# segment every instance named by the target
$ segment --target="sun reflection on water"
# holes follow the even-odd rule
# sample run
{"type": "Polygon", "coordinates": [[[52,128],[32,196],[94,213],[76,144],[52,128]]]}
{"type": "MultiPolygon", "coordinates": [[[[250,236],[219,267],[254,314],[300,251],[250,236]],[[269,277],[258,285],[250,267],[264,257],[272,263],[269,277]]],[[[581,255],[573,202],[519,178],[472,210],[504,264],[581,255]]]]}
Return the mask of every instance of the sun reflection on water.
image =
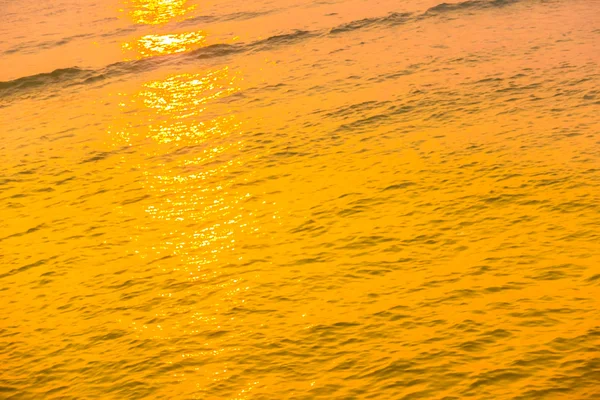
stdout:
{"type": "Polygon", "coordinates": [[[206,34],[201,30],[196,32],[182,33],[177,34],[155,35],[146,35],[140,38],[135,41],[123,43],[122,46],[123,51],[131,51],[136,53],[135,58],[142,58],[154,56],[180,53],[196,49],[204,46],[206,41],[206,34]]]}
{"type": "MultiPolygon", "coordinates": [[[[172,377],[189,386],[190,397],[201,396],[210,387],[228,379],[230,374],[227,364],[218,360],[229,359],[232,353],[240,350],[237,344],[249,333],[243,316],[228,316],[227,310],[245,306],[247,293],[253,288],[251,277],[233,273],[225,268],[240,261],[238,247],[247,245],[259,234],[256,196],[248,189],[247,180],[254,175],[248,165],[254,156],[246,155],[242,123],[231,109],[232,96],[241,91],[242,73],[226,67],[199,73],[183,73],[144,83],[137,93],[120,95],[120,118],[110,130],[115,147],[132,146],[137,148],[135,159],[125,160],[124,165],[135,165],[140,171],[140,185],[147,200],[124,208],[122,212],[145,215],[146,226],[140,226],[132,245],[138,255],[151,261],[159,273],[168,275],[171,286],[157,289],[159,301],[153,308],[152,320],[162,322],[153,324],[130,323],[129,327],[141,338],[156,341],[185,341],[201,337],[184,346],[179,354],[162,358],[168,365],[206,363],[202,368],[187,369],[185,374],[178,373],[172,377]],[[205,299],[208,293],[219,293],[202,302],[181,299],[205,299]]],[[[251,385],[236,397],[244,398],[251,385]]]]}
{"type": "MultiPolygon", "coordinates": [[[[147,207],[144,211],[154,219],[178,223],[186,223],[210,220],[209,214],[213,214],[217,223],[179,234],[177,229],[164,230],[168,236],[179,236],[163,243],[161,247],[169,247],[173,254],[182,254],[191,249],[197,249],[222,240],[233,243],[231,225],[242,226],[239,212],[234,212],[237,204],[252,196],[246,192],[234,194],[229,188],[235,184],[235,179],[226,175],[232,166],[244,166],[239,154],[243,146],[241,123],[234,114],[225,113],[216,115],[207,111],[208,105],[216,103],[241,89],[236,83],[241,80],[240,73],[231,73],[227,67],[201,74],[182,74],[146,83],[140,91],[132,96],[123,95],[124,99],[120,104],[122,115],[136,116],[118,122],[111,130],[116,147],[124,144],[145,146],[148,168],[144,168],[145,186],[149,192],[156,192],[157,202],[147,207]],[[187,152],[171,157],[178,148],[185,148],[187,152]]],[[[217,252],[212,248],[211,254],[217,252]]]]}
{"type": "Polygon", "coordinates": [[[184,74],[173,76],[162,81],[149,82],[143,86],[148,89],[139,93],[147,107],[171,115],[176,119],[180,119],[195,115],[204,111],[204,107],[198,110],[197,106],[224,97],[240,90],[237,84],[241,77],[239,73],[235,74],[230,73],[229,68],[225,67],[218,70],[201,74],[184,74]]]}
{"type": "MultiPolygon", "coordinates": [[[[174,372],[169,379],[175,379],[189,398],[204,398],[232,375],[226,360],[239,351],[243,338],[252,333],[244,316],[232,313],[233,308],[246,307],[246,299],[256,276],[230,270],[233,266],[243,262],[240,249],[252,245],[260,234],[258,222],[270,205],[251,192],[247,183],[256,174],[249,165],[260,155],[246,151],[243,124],[233,106],[238,99],[235,95],[242,91],[243,77],[241,71],[226,67],[190,73],[180,73],[144,83],[135,93],[119,93],[119,117],[109,129],[115,148],[136,148],[129,159],[123,155],[122,168],[139,170],[139,185],[143,201],[124,206],[121,210],[124,214],[145,221],[132,235],[131,253],[151,263],[157,274],[165,275],[169,285],[158,288],[149,313],[128,319],[128,326],[140,339],[179,344],[176,351],[159,357],[174,372]]],[[[123,50],[130,53],[134,59],[185,52],[204,46],[207,36],[202,30],[188,33],[147,35],[122,45],[123,50]]],[[[186,6],[186,1],[131,1],[130,16],[139,24],[160,24],[182,16],[193,8],[186,6]]],[[[234,398],[245,399],[258,382],[250,382],[234,398]]]]}
{"type": "Polygon", "coordinates": [[[187,6],[188,0],[128,0],[124,3],[129,9],[129,15],[133,22],[137,24],[154,25],[163,24],[175,18],[183,16],[194,9],[195,5],[187,6]]]}
{"type": "MultiPolygon", "coordinates": [[[[241,122],[236,119],[235,115],[226,113],[212,118],[206,115],[208,103],[217,102],[241,90],[239,84],[243,79],[240,72],[231,72],[227,66],[220,69],[199,74],[179,74],[160,81],[154,81],[144,84],[142,90],[132,96],[122,94],[123,99],[119,105],[121,114],[134,114],[140,112],[144,114],[144,123],[147,128],[141,133],[136,129],[131,128],[136,124],[128,119],[121,120],[111,128],[113,140],[118,140],[121,145],[130,145],[141,135],[152,140],[156,145],[172,143],[176,146],[195,145],[204,144],[207,140],[232,134],[240,134],[241,122]]],[[[205,150],[205,153],[215,155],[223,149],[241,145],[234,140],[205,150]]],[[[170,151],[170,147],[158,147],[155,151],[159,152],[170,151]]],[[[187,165],[191,164],[192,160],[182,160],[187,165]]],[[[146,143],[149,147],[156,147],[146,143]]]]}

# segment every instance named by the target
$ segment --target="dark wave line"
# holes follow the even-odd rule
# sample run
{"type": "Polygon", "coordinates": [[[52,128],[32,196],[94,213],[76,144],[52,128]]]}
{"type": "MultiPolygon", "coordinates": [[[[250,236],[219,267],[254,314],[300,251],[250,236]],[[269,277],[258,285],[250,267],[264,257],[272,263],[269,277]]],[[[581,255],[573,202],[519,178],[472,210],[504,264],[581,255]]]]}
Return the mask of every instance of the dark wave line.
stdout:
{"type": "Polygon", "coordinates": [[[383,25],[398,25],[409,21],[411,16],[414,15],[411,13],[392,13],[384,17],[368,18],[343,24],[330,30],[330,34],[335,34],[348,32],[356,30],[364,29],[374,25],[380,26],[383,25]]]}
{"type": "Polygon", "coordinates": [[[78,78],[88,74],[93,74],[94,70],[88,70],[75,67],[69,67],[71,68],[58,69],[48,73],[43,73],[24,77],[9,81],[0,82],[0,94],[4,91],[27,89],[46,85],[54,83],[59,83],[78,78]]]}
{"type": "Polygon", "coordinates": [[[185,54],[185,56],[194,58],[199,59],[205,59],[221,57],[243,52],[244,50],[244,44],[215,44],[209,46],[197,49],[185,54]]]}
{"type": "Polygon", "coordinates": [[[11,48],[3,52],[6,55],[25,51],[30,50],[38,50],[42,49],[45,50],[65,45],[77,39],[79,39],[94,36],[91,34],[81,34],[72,36],[53,41],[49,41],[38,43],[32,42],[28,42],[11,48]]]}
{"type": "Polygon", "coordinates": [[[394,26],[438,16],[449,13],[455,13],[468,10],[480,10],[505,7],[523,1],[521,0],[467,0],[467,1],[456,3],[442,3],[430,8],[421,14],[407,13],[392,13],[386,16],[363,19],[343,24],[330,30],[329,34],[336,34],[349,32],[368,28],[374,26],[394,26]]]}
{"type": "Polygon", "coordinates": [[[424,16],[437,15],[445,13],[467,10],[495,8],[499,8],[515,4],[521,0],[468,0],[460,3],[442,3],[430,8],[423,14],[424,16]]]}
{"type": "Polygon", "coordinates": [[[250,44],[246,47],[253,49],[264,50],[270,50],[276,47],[283,45],[293,44],[306,39],[319,35],[319,33],[307,31],[298,30],[292,33],[286,34],[276,35],[250,44]]]}
{"type": "Polygon", "coordinates": [[[229,14],[221,15],[206,15],[194,17],[185,20],[177,23],[176,26],[184,27],[185,26],[194,25],[198,23],[210,23],[221,22],[238,21],[247,20],[273,13],[275,10],[260,12],[238,12],[229,14]]]}

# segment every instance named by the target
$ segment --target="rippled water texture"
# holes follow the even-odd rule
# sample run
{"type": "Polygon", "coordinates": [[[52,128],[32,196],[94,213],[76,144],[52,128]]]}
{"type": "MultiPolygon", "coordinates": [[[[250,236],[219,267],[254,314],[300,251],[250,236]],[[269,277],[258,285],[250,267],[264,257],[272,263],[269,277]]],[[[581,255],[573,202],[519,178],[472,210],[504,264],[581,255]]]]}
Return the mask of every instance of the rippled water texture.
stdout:
{"type": "Polygon", "coordinates": [[[438,0],[225,1],[161,0],[0,1],[0,399],[600,399],[600,2],[596,0],[475,0],[440,4],[438,0]]]}

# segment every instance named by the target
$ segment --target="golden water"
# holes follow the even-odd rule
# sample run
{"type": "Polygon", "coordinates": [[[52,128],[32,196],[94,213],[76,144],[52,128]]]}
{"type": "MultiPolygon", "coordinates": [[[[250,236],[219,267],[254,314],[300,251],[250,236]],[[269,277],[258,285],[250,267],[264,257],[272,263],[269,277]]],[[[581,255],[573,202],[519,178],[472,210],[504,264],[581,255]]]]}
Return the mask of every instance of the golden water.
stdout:
{"type": "Polygon", "coordinates": [[[432,0],[256,3],[131,0],[104,4],[49,3],[44,6],[0,3],[0,15],[5,15],[0,52],[0,393],[1,399],[336,399],[600,399],[600,3],[595,1],[475,0],[443,6],[432,0]]]}

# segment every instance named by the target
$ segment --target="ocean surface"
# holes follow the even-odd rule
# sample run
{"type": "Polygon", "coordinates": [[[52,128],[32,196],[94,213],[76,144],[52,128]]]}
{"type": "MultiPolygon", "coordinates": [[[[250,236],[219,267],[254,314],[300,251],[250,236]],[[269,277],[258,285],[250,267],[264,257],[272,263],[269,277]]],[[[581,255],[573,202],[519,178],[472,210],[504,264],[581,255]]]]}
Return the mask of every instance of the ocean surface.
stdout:
{"type": "Polygon", "coordinates": [[[52,0],[46,1],[0,0],[0,399],[600,399],[600,0],[378,0],[222,0],[52,0]]]}

